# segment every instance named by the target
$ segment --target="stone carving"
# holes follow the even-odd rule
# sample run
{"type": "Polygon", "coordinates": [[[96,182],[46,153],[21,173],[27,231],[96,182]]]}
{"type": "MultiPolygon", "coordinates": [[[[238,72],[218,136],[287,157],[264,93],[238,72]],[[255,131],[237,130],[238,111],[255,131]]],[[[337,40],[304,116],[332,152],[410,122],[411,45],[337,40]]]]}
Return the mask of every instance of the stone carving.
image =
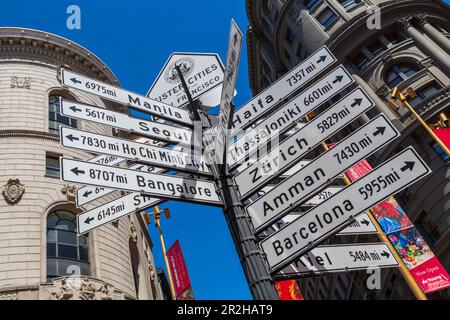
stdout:
{"type": "Polygon", "coordinates": [[[66,184],[62,187],[61,191],[64,195],[65,194],[68,200],[71,201],[75,199],[76,189],[77,189],[75,185],[67,184],[66,184]]]}
{"type": "Polygon", "coordinates": [[[31,78],[29,77],[19,78],[21,77],[12,76],[11,79],[11,88],[23,88],[30,89],[31,87],[31,78]]]}
{"type": "Polygon", "coordinates": [[[138,237],[137,229],[132,220],[131,222],[130,229],[131,235],[133,242],[137,243],[138,237]]]}
{"type": "Polygon", "coordinates": [[[424,14],[420,14],[415,16],[415,20],[419,23],[419,25],[423,26],[423,25],[428,23],[428,15],[424,14]]]}
{"type": "Polygon", "coordinates": [[[15,300],[19,299],[17,297],[17,292],[11,292],[7,293],[4,293],[0,294],[0,300],[15,300]]]}
{"type": "Polygon", "coordinates": [[[120,300],[124,299],[124,295],[119,292],[116,292],[113,287],[105,282],[84,276],[72,276],[70,277],[66,277],[54,279],[52,288],[49,295],[51,300],[120,300]]]}
{"type": "Polygon", "coordinates": [[[10,179],[7,184],[3,187],[3,194],[5,199],[9,204],[13,205],[19,202],[23,195],[25,191],[24,185],[20,183],[19,179],[10,179]]]}
{"type": "Polygon", "coordinates": [[[411,22],[413,18],[414,17],[407,17],[398,20],[398,24],[400,27],[400,29],[406,31],[410,26],[411,28],[411,22]]]}
{"type": "Polygon", "coordinates": [[[53,300],[70,300],[74,295],[73,289],[68,285],[67,280],[66,278],[62,279],[60,285],[55,290],[50,293],[50,299],[53,300]]]}

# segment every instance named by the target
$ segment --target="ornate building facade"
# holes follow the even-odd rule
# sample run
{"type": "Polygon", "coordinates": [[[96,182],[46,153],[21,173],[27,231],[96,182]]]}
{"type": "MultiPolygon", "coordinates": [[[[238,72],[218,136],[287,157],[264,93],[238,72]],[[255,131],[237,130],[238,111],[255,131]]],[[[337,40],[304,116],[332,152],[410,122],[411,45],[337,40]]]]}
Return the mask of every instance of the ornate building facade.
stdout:
{"type": "MultiPolygon", "coordinates": [[[[250,84],[254,95],[258,93],[323,45],[327,45],[338,59],[354,77],[356,84],[362,87],[376,103],[376,108],[348,127],[350,131],[380,112],[384,112],[402,133],[400,140],[371,157],[371,163],[378,164],[409,145],[415,148],[433,171],[432,175],[397,195],[398,200],[446,269],[450,271],[450,227],[449,160],[414,118],[403,108],[389,108],[388,103],[392,89],[397,85],[404,93],[408,87],[415,91],[416,97],[410,97],[410,102],[418,113],[431,125],[450,115],[450,8],[439,0],[412,1],[408,0],[246,0],[246,7],[250,24],[247,33],[250,84]],[[380,27],[370,27],[377,17],[380,13],[380,27]]],[[[306,299],[364,299],[368,298],[405,299],[414,298],[396,269],[382,271],[382,284],[380,290],[367,290],[365,272],[355,272],[311,278],[299,281],[306,299]]],[[[449,290],[429,295],[429,298],[450,298],[449,290]]],[[[347,240],[358,241],[357,237],[347,240]]]]}
{"type": "Polygon", "coordinates": [[[75,207],[74,194],[78,186],[65,184],[60,179],[59,156],[88,160],[94,155],[61,147],[59,143],[59,125],[65,125],[112,136],[112,128],[83,121],[76,121],[61,115],[59,109],[59,96],[101,107],[122,110],[118,106],[82,92],[64,88],[59,81],[59,70],[63,66],[79,73],[113,84],[118,85],[118,81],[108,67],[93,54],[84,48],[68,40],[45,32],[16,28],[0,28],[0,183],[2,190],[0,201],[0,299],[161,299],[162,295],[152,254],[152,244],[144,221],[140,214],[131,215],[78,237],[76,231],[76,215],[116,198],[121,193],[116,193],[79,208],[75,207]]]}

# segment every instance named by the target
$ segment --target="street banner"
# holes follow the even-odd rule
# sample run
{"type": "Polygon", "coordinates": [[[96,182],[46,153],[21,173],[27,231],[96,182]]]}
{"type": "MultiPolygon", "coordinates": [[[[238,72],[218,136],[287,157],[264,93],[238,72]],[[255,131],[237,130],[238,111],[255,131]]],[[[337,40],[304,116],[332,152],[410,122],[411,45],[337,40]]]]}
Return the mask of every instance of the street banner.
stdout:
{"type": "MultiPolygon", "coordinates": [[[[187,300],[186,297],[180,298],[185,291],[191,288],[191,282],[188,273],[187,268],[181,248],[179,241],[177,240],[167,252],[167,257],[174,285],[175,293],[177,300],[187,300]]],[[[192,290],[189,291],[192,292],[192,290]]]]}
{"type": "MultiPolygon", "coordinates": [[[[331,236],[349,225],[355,217],[382,201],[428,175],[431,171],[411,146],[390,159],[362,178],[348,186],[338,193],[304,214],[260,243],[261,248],[265,252],[269,266],[273,271],[277,271],[291,262],[298,257],[303,255],[331,236]]],[[[340,145],[336,145],[332,150],[336,149],[340,145]]]]}
{"type": "MultiPolygon", "coordinates": [[[[385,233],[409,270],[414,279],[425,293],[429,293],[450,287],[450,276],[434,254],[426,242],[415,227],[394,197],[391,197],[373,207],[371,211],[385,233]]],[[[364,177],[372,171],[372,168],[368,162],[364,160],[345,172],[352,182],[364,177]]]]}
{"type": "MultiPolygon", "coordinates": [[[[450,128],[439,128],[437,129],[432,129],[433,131],[444,144],[446,147],[450,149],[450,128]]],[[[449,157],[441,147],[436,143],[434,147],[444,161],[449,161],[450,159],[449,157]]]]}
{"type": "Polygon", "coordinates": [[[295,280],[283,280],[281,281],[275,281],[275,286],[280,298],[280,300],[304,300],[304,298],[301,293],[300,289],[297,284],[295,280]]]}

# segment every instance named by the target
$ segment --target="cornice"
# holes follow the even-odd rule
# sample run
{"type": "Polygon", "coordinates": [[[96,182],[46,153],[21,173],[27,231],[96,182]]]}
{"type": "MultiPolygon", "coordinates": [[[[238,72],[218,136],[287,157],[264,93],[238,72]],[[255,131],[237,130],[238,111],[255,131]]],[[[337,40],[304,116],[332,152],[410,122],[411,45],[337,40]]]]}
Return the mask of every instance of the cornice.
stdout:
{"type": "Polygon", "coordinates": [[[55,141],[59,141],[59,136],[55,134],[44,132],[37,131],[23,130],[0,130],[0,138],[24,138],[41,139],[55,141]]]}

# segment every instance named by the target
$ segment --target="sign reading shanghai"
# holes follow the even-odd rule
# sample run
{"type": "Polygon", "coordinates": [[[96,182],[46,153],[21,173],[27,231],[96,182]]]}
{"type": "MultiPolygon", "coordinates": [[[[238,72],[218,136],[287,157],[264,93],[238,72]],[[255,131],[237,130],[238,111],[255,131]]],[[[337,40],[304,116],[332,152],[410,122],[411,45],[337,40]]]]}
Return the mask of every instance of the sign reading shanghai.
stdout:
{"type": "Polygon", "coordinates": [[[157,101],[177,107],[181,106],[188,103],[188,98],[184,90],[175,67],[177,64],[180,68],[190,92],[194,100],[216,88],[222,84],[224,77],[224,68],[218,54],[210,53],[173,53],[169,58],[153,84],[147,94],[148,97],[157,101]]]}
{"type": "Polygon", "coordinates": [[[303,215],[261,242],[260,246],[266,254],[269,265],[272,271],[277,271],[295,259],[313,248],[351,223],[354,217],[360,214],[392,195],[400,191],[428,175],[431,171],[417,154],[414,149],[410,147],[390,159],[362,178],[347,187],[318,206],[303,215]]]}

